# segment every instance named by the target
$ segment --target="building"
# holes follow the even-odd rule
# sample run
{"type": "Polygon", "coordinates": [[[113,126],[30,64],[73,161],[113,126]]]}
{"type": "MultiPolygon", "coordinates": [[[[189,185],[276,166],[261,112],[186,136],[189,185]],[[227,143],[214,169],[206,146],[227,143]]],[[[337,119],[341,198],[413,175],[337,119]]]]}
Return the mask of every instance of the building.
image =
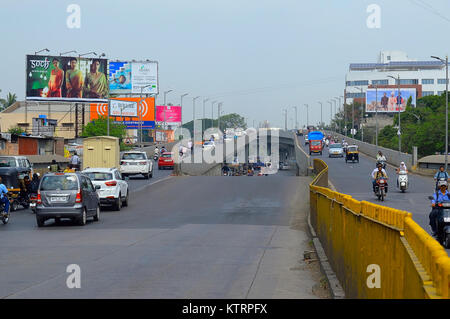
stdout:
{"type": "Polygon", "coordinates": [[[25,136],[13,134],[5,133],[0,133],[0,155],[57,155],[64,156],[64,138],[58,138],[38,136],[25,136]]]}
{"type": "Polygon", "coordinates": [[[356,101],[364,99],[367,88],[372,88],[376,85],[380,88],[394,88],[398,86],[395,80],[387,76],[391,76],[395,77],[400,76],[400,84],[401,88],[415,88],[417,98],[430,95],[439,95],[445,92],[446,83],[445,64],[438,60],[433,59],[425,60],[420,60],[410,59],[405,52],[397,51],[380,51],[377,63],[351,63],[349,67],[349,71],[346,75],[345,81],[345,91],[347,104],[352,103],[353,99],[356,101]]]}

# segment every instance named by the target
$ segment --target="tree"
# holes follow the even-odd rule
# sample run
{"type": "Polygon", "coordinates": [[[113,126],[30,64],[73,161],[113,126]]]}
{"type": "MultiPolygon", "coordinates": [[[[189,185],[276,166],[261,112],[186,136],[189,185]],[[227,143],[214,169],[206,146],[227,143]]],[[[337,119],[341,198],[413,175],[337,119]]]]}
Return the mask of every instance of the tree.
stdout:
{"type": "MultiPolygon", "coordinates": [[[[0,109],[3,109],[5,104],[6,104],[6,100],[1,98],[0,99],[0,109]]],[[[1,94],[1,90],[0,88],[0,92],[1,94]]]]}
{"type": "MultiPolygon", "coordinates": [[[[227,128],[238,128],[247,129],[244,117],[240,116],[240,115],[235,113],[231,113],[220,117],[220,129],[223,133],[227,128]]],[[[214,128],[218,126],[218,120],[213,120],[211,124],[211,119],[199,119],[202,123],[203,130],[213,127],[214,128]]],[[[191,132],[191,136],[193,136],[193,120],[182,125],[182,127],[187,129],[191,132]]]]}
{"type": "MultiPolygon", "coordinates": [[[[100,136],[107,136],[107,119],[105,115],[87,124],[84,128],[81,136],[85,137],[100,136]]],[[[110,127],[110,136],[118,137],[119,139],[123,139],[126,134],[126,126],[121,124],[114,123],[112,119],[109,119],[110,127]]]]}
{"type": "Polygon", "coordinates": [[[12,105],[13,104],[17,101],[17,97],[16,94],[8,93],[6,97],[6,99],[3,103],[3,108],[5,109],[12,105]]]}
{"type": "Polygon", "coordinates": [[[26,133],[23,129],[17,126],[13,127],[12,127],[8,129],[8,133],[12,134],[19,135],[23,133],[26,133]]]}

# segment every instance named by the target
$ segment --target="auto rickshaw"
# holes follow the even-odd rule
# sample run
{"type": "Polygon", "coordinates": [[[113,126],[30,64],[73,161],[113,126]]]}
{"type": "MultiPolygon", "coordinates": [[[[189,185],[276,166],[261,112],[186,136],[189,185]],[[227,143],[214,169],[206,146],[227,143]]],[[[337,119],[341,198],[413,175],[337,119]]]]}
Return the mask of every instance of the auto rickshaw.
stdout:
{"type": "Polygon", "coordinates": [[[2,178],[2,182],[6,187],[8,189],[10,202],[10,211],[14,211],[17,210],[19,205],[22,205],[25,209],[29,207],[30,202],[29,199],[27,200],[20,196],[21,195],[21,190],[25,190],[25,185],[23,179],[19,178],[24,176],[15,168],[5,167],[0,167],[0,177],[2,178]]]}
{"type": "Polygon", "coordinates": [[[346,149],[346,154],[345,159],[346,163],[349,161],[355,162],[355,161],[359,163],[359,155],[358,146],[356,145],[349,145],[346,149]]]}

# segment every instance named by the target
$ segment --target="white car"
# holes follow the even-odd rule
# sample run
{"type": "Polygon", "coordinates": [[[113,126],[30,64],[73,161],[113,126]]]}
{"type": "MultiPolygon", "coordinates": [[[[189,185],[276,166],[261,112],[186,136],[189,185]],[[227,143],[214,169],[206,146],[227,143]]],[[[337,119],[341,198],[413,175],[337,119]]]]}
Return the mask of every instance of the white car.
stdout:
{"type": "Polygon", "coordinates": [[[328,149],[329,155],[329,157],[337,156],[339,157],[343,157],[343,149],[341,144],[339,143],[334,143],[329,145],[329,151],[328,149]]]}
{"type": "Polygon", "coordinates": [[[128,151],[121,154],[120,167],[120,172],[124,177],[132,175],[137,175],[142,174],[147,180],[153,176],[153,162],[147,156],[147,152],[137,151],[128,151]]]}
{"type": "Polygon", "coordinates": [[[129,196],[129,191],[128,184],[122,177],[118,169],[114,168],[89,168],[81,172],[90,178],[94,186],[98,185],[101,187],[97,191],[100,201],[100,206],[112,206],[116,211],[120,210],[122,206],[128,206],[129,196]]]}
{"type": "Polygon", "coordinates": [[[215,143],[212,141],[205,141],[203,144],[202,148],[205,150],[214,149],[215,147],[215,143]]]}

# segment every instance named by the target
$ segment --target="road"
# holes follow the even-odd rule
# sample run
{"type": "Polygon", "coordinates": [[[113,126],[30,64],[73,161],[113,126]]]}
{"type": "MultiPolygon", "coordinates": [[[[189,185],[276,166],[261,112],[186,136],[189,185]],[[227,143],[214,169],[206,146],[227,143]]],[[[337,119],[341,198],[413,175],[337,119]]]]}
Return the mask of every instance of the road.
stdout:
{"type": "MultiPolygon", "coordinates": [[[[372,187],[370,174],[375,167],[376,160],[360,153],[360,159],[359,163],[345,163],[345,158],[329,158],[328,148],[325,148],[322,156],[313,154],[311,158],[320,158],[324,160],[329,167],[329,179],[338,191],[350,195],[354,198],[361,201],[363,200],[390,207],[411,212],[414,220],[431,235],[431,230],[428,216],[431,209],[430,202],[427,197],[433,194],[435,185],[432,178],[412,174],[408,174],[409,182],[409,189],[403,194],[396,186],[396,180],[397,176],[393,167],[389,165],[386,167],[389,180],[389,184],[388,193],[384,202],[378,201],[372,191],[372,187]]],[[[305,146],[303,137],[299,136],[299,141],[306,151],[307,145],[305,146]]]]}
{"type": "Polygon", "coordinates": [[[283,171],[276,175],[264,177],[200,177],[168,177],[170,171],[157,171],[150,181],[130,180],[131,193],[129,206],[119,211],[102,211],[99,222],[89,222],[85,227],[63,222],[37,229],[34,217],[28,210],[14,212],[9,224],[0,226],[1,241],[0,250],[0,298],[269,298],[313,298],[324,297],[319,293],[313,293],[320,283],[321,276],[317,263],[308,264],[303,261],[304,250],[311,250],[305,219],[307,207],[309,177],[294,177],[293,171],[283,171]],[[81,270],[81,288],[68,289],[66,282],[69,275],[65,268],[71,264],[78,264],[81,270]]]}

